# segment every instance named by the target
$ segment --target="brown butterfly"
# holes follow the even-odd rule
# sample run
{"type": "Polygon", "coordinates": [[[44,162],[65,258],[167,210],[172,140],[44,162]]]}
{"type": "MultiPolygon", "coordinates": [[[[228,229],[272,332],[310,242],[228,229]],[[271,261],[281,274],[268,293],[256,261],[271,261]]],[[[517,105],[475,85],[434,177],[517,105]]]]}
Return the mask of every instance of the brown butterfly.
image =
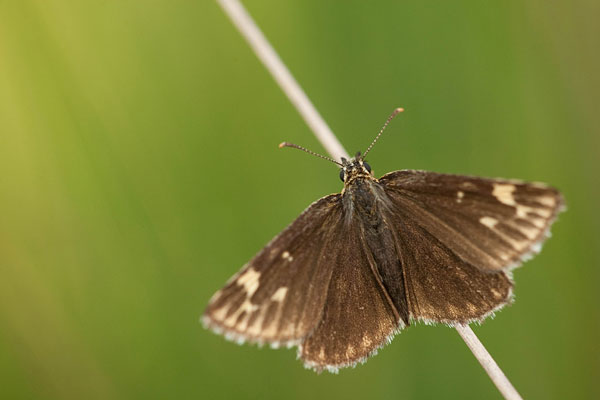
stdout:
{"type": "MultiPolygon", "coordinates": [[[[213,296],[203,316],[204,325],[236,342],[268,343],[272,346],[298,346],[298,355],[310,369],[332,371],[364,361],[392,339],[394,335],[413,321],[453,325],[481,321],[511,301],[513,284],[510,270],[540,250],[558,213],[565,208],[560,192],[543,184],[500,179],[492,179],[410,170],[395,171],[376,179],[364,158],[392,118],[403,109],[396,109],[363,156],[359,153],[351,160],[342,159],[341,163],[323,156],[341,167],[340,176],[344,183],[342,192],[324,197],[310,205],[300,216],[270,242],[213,296]]],[[[316,154],[296,145],[283,142],[279,147],[294,147],[316,154]]]]}

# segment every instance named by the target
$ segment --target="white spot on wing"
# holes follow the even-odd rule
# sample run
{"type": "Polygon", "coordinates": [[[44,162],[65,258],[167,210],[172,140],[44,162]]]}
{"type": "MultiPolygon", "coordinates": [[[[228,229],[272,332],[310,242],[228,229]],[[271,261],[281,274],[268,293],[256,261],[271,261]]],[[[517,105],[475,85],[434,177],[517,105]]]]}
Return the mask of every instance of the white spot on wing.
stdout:
{"type": "Polygon", "coordinates": [[[281,257],[289,262],[290,262],[294,259],[288,251],[284,251],[281,257]]]}
{"type": "MultiPolygon", "coordinates": [[[[245,300],[240,307],[223,322],[227,326],[231,327],[235,325],[240,315],[244,312],[246,312],[245,319],[249,318],[250,314],[257,310],[259,306],[252,304],[249,300],[245,300]]],[[[242,321],[241,324],[245,324],[246,321],[242,321]]]]}
{"type": "Polygon", "coordinates": [[[288,289],[287,287],[279,287],[276,292],[271,296],[271,300],[274,301],[280,302],[283,301],[287,293],[288,289]]]}
{"type": "Polygon", "coordinates": [[[356,352],[354,346],[350,344],[348,344],[346,351],[346,356],[349,358],[355,357],[354,356],[356,352]]]}
{"type": "Polygon", "coordinates": [[[516,188],[515,185],[509,184],[499,184],[497,183],[492,186],[494,186],[492,194],[499,201],[504,204],[512,206],[516,206],[516,203],[513,194],[516,188]]]}
{"type": "Polygon", "coordinates": [[[372,341],[366,334],[362,339],[362,343],[363,347],[367,348],[371,346],[372,345],[372,341]]]}
{"type": "Polygon", "coordinates": [[[261,334],[263,321],[265,317],[264,309],[259,312],[259,313],[258,317],[254,320],[253,324],[251,325],[247,328],[247,332],[249,335],[258,336],[261,334]]]}
{"type": "Polygon", "coordinates": [[[457,314],[459,313],[459,309],[455,306],[451,304],[448,305],[448,310],[453,314],[457,314]]]}
{"type": "Polygon", "coordinates": [[[540,230],[535,228],[528,228],[520,226],[518,229],[521,233],[531,240],[535,239],[539,234],[540,232],[540,230]]]}
{"type": "Polygon", "coordinates": [[[545,197],[541,197],[537,198],[537,201],[543,205],[550,208],[554,208],[556,205],[556,198],[547,196],[549,197],[543,196],[545,197]]]}
{"type": "Polygon", "coordinates": [[[493,229],[498,222],[498,220],[494,218],[485,216],[479,219],[479,222],[484,225],[491,229],[493,229]]]}
{"type": "Polygon", "coordinates": [[[556,204],[556,200],[554,198],[545,196],[534,199],[545,207],[533,207],[517,203],[513,195],[514,191],[516,190],[516,186],[512,184],[501,184],[495,183],[492,194],[500,202],[507,205],[515,207],[517,217],[532,221],[532,224],[539,228],[545,227],[545,222],[539,219],[549,219],[552,215],[552,208],[554,208],[556,204]]]}
{"type": "Polygon", "coordinates": [[[533,218],[529,218],[528,221],[538,228],[541,229],[542,229],[545,227],[546,223],[543,219],[539,218],[535,218],[531,217],[533,218]]]}
{"type": "Polygon", "coordinates": [[[225,306],[215,311],[212,316],[215,320],[222,321],[225,319],[229,306],[225,306]]]}
{"type": "Polygon", "coordinates": [[[457,203],[461,203],[464,196],[464,192],[462,191],[457,191],[457,196],[456,201],[457,203]]]}
{"type": "MultiPolygon", "coordinates": [[[[494,230],[495,234],[496,234],[502,239],[508,243],[517,251],[521,251],[527,247],[529,241],[521,241],[514,238],[495,228],[495,225],[499,222],[491,217],[482,217],[479,221],[483,224],[494,230]],[[485,218],[489,218],[489,220],[485,220],[485,218]]],[[[505,260],[509,258],[506,254],[500,254],[501,259],[505,260]]]]}
{"type": "Polygon", "coordinates": [[[552,211],[542,208],[535,208],[527,206],[521,205],[517,205],[517,216],[524,218],[528,218],[528,213],[534,213],[538,215],[542,218],[548,218],[552,215],[552,211]]]}
{"type": "Polygon", "coordinates": [[[256,271],[251,267],[237,278],[236,283],[242,287],[243,285],[249,299],[258,288],[259,284],[260,273],[256,271]]]}

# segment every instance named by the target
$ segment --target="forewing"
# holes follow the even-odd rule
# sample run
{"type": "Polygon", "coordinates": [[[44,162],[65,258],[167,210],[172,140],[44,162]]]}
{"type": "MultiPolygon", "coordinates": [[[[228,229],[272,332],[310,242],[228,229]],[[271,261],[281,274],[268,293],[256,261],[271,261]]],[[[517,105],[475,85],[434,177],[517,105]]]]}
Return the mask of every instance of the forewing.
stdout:
{"type": "Polygon", "coordinates": [[[338,240],[344,245],[344,251],[335,252],[336,257],[332,260],[335,266],[330,281],[322,319],[317,327],[302,344],[299,350],[299,355],[307,367],[320,371],[326,369],[335,372],[339,368],[354,365],[358,362],[363,362],[379,348],[388,343],[396,332],[404,326],[380,280],[373,258],[366,244],[363,229],[355,218],[349,221],[338,233],[338,240]]]}
{"type": "Polygon", "coordinates": [[[403,170],[387,174],[379,180],[396,207],[410,209],[409,217],[458,257],[477,268],[488,271],[497,271],[516,266],[534,252],[538,252],[543,241],[547,238],[550,226],[564,207],[564,202],[560,193],[555,189],[542,184],[499,179],[489,179],[465,176],[433,173],[424,171],[403,170]]]}
{"type": "Polygon", "coordinates": [[[329,284],[339,250],[333,230],[342,225],[340,195],[334,194],[325,197],[312,204],[289,226],[267,245],[234,276],[229,280],[225,287],[213,296],[203,316],[204,324],[219,333],[224,333],[226,337],[239,341],[290,345],[297,344],[313,330],[321,318],[329,284]]]}

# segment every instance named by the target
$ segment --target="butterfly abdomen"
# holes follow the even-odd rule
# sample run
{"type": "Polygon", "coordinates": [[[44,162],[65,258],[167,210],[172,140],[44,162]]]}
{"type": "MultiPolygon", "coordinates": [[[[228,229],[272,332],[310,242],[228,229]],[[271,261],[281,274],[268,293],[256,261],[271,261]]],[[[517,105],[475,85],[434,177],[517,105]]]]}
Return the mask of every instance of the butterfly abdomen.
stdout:
{"type": "Polygon", "coordinates": [[[362,237],[360,241],[364,247],[363,251],[367,254],[371,270],[376,277],[377,281],[388,300],[394,306],[399,326],[409,325],[409,315],[407,297],[405,287],[405,279],[397,246],[395,234],[385,217],[391,206],[390,199],[380,184],[374,178],[358,178],[346,185],[342,201],[345,214],[347,212],[346,221],[359,227],[358,231],[362,237]]]}

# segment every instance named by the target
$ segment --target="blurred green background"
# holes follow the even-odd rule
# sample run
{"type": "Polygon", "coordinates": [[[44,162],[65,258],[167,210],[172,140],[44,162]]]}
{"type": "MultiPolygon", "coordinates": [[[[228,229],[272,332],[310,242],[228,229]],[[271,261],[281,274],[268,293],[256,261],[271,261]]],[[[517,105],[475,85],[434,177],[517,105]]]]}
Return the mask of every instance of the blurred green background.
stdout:
{"type": "MultiPolygon", "coordinates": [[[[455,331],[445,327],[414,326],[406,330],[367,364],[333,375],[305,371],[292,350],[271,350],[233,344],[202,328],[198,320],[210,296],[258,250],[315,199],[341,189],[336,167],[295,150],[278,150],[276,145],[285,139],[322,152],[319,143],[214,1],[155,0],[105,1],[8,0],[0,2],[0,394],[7,399],[370,398],[497,398],[501,397],[455,331]]],[[[368,157],[377,175],[403,168],[547,181],[563,190],[569,206],[540,255],[515,272],[517,302],[475,330],[524,398],[598,398],[600,373],[599,252],[600,90],[599,1],[510,1],[498,2],[321,1],[285,2],[249,0],[245,4],[349,152],[365,149],[391,111],[398,106],[406,107],[368,157]]]]}

